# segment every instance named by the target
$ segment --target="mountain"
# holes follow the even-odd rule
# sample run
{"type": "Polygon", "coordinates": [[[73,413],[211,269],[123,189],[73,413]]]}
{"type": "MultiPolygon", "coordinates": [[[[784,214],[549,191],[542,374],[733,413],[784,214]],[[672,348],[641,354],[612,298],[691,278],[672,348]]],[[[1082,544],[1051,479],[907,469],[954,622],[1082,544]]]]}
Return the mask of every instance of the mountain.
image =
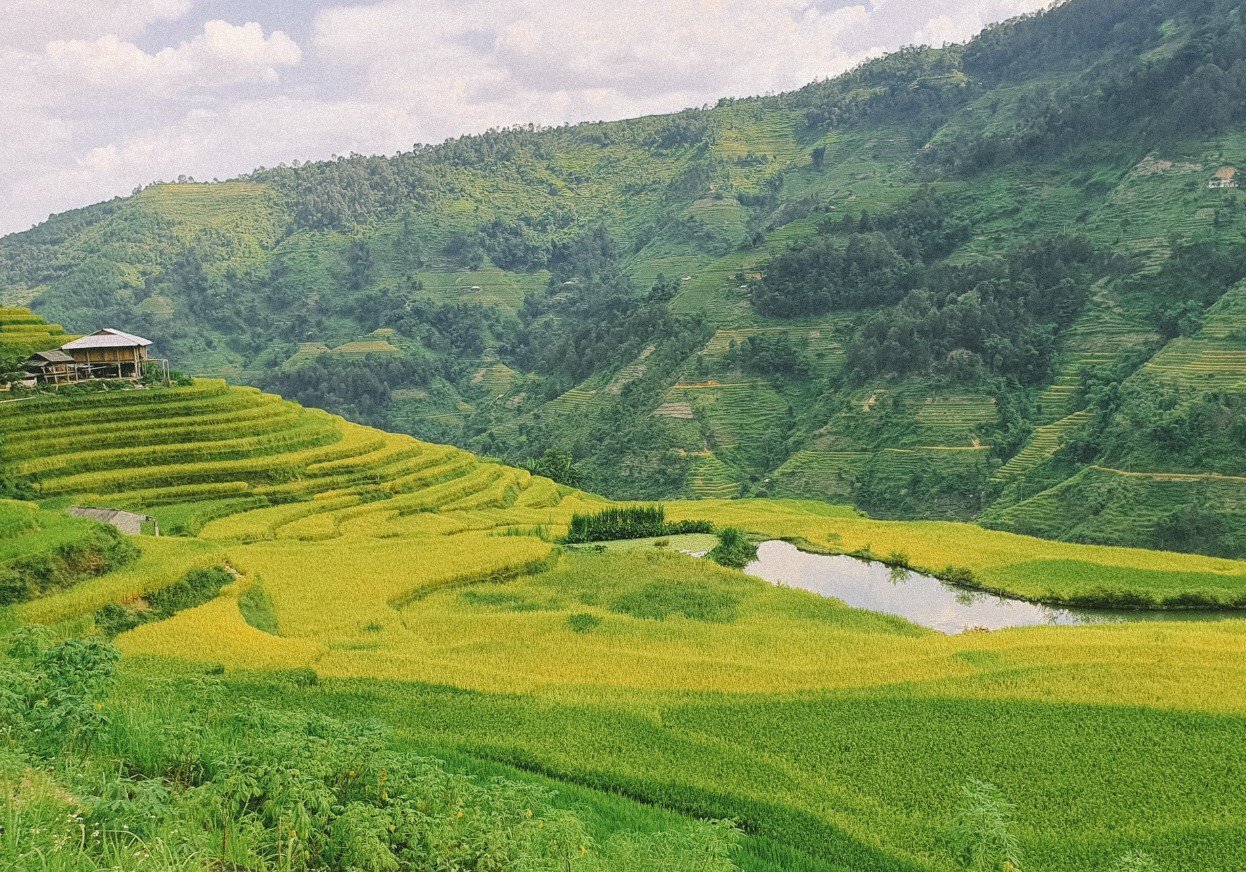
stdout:
{"type": "Polygon", "coordinates": [[[991,27],[967,45],[907,49],[791,93],[630,121],[494,131],[384,158],[356,157],[262,170],[230,182],[155,184],[132,196],[66,213],[0,242],[0,297],[82,333],[106,324],[149,336],[181,369],[263,387],[360,422],[453,444],[616,497],[795,496],[850,503],[876,517],[974,519],[989,527],[1081,542],[1152,546],[1230,556],[1246,555],[1246,199],[1236,182],[1246,163],[1246,28],[1239,3],[1222,0],[1072,0],[1049,11],[991,27]]]}

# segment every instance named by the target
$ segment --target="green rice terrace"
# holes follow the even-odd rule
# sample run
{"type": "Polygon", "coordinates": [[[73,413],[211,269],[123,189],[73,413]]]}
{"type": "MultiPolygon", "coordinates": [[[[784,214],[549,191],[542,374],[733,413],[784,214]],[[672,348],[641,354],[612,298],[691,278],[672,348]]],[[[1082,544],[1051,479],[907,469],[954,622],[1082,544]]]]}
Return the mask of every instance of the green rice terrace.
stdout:
{"type": "Polygon", "coordinates": [[[1246,17],[1232,0],[1071,0],[993,27],[965,45],[906,49],[795,91],[628,121],[495,130],[397,154],[280,166],[221,183],[158,183],[0,239],[0,869],[225,872],[567,872],[1220,872],[1246,867],[1246,194],[1246,17]],[[55,378],[67,342],[106,327],[151,353],[130,378],[55,378]]]}

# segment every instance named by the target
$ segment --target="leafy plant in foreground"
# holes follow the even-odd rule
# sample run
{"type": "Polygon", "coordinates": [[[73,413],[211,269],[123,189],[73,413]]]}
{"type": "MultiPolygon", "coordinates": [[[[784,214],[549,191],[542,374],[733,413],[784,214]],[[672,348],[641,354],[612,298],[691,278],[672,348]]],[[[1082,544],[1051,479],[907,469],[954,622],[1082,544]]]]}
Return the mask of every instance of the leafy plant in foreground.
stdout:
{"type": "Polygon", "coordinates": [[[955,834],[961,859],[967,869],[973,872],[1021,872],[1018,840],[1012,830],[1014,807],[994,784],[970,777],[962,787],[962,801],[957,813],[955,834]]]}
{"type": "Polygon", "coordinates": [[[115,648],[97,639],[70,639],[53,645],[51,631],[44,627],[26,627],[15,631],[7,637],[7,658],[0,661],[0,732],[14,739],[21,739],[42,750],[88,746],[105,724],[101,702],[112,685],[119,654],[115,648]]]}

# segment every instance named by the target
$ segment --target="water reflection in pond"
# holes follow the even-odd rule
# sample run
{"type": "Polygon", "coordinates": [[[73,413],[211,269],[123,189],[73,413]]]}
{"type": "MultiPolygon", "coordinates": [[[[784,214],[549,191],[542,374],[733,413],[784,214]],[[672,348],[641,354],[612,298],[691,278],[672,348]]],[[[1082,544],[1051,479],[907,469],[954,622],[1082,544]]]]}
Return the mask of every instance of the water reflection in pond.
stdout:
{"type": "Polygon", "coordinates": [[[841,600],[850,606],[891,614],[950,635],[972,628],[996,629],[1038,625],[1074,625],[1131,620],[1217,620],[1234,615],[1212,612],[1113,611],[1051,607],[965,589],[913,571],[895,570],[884,564],[849,557],[809,554],[784,541],[767,541],[758,546],[758,559],[747,566],[744,572],[773,583],[798,588],[841,600]]]}

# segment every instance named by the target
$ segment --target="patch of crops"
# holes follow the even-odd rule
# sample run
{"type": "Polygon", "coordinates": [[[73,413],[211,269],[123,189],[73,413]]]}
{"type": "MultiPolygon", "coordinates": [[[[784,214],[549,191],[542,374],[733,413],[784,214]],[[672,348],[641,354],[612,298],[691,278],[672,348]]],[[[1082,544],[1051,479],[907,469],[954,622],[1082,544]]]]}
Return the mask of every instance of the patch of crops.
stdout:
{"type": "Polygon", "coordinates": [[[626,539],[633,539],[693,533],[710,533],[714,530],[712,522],[689,519],[673,523],[667,521],[664,507],[660,505],[612,507],[592,514],[572,514],[564,542],[571,544],[626,539]]]}

